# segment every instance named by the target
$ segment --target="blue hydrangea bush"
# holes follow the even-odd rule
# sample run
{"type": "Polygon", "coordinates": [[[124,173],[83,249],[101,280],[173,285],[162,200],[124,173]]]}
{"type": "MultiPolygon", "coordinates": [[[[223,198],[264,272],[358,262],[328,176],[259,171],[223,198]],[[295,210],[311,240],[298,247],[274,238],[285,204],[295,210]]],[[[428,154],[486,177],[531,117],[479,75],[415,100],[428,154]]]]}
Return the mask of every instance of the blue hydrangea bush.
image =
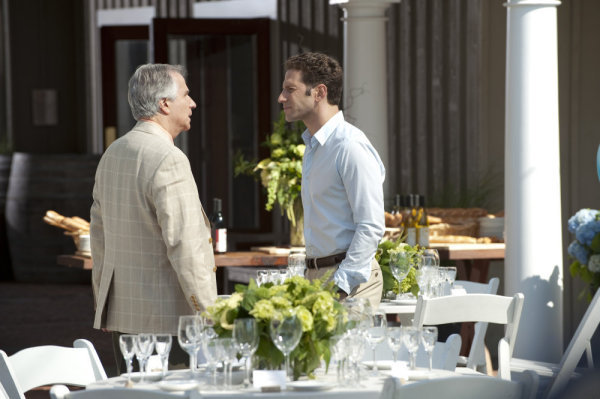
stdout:
{"type": "Polygon", "coordinates": [[[600,286],[600,211],[587,208],[580,210],[568,220],[568,228],[569,232],[575,235],[575,240],[571,242],[568,248],[568,252],[573,261],[570,266],[570,272],[573,277],[580,277],[584,282],[588,283],[589,288],[586,288],[582,294],[587,296],[589,301],[600,286]]]}

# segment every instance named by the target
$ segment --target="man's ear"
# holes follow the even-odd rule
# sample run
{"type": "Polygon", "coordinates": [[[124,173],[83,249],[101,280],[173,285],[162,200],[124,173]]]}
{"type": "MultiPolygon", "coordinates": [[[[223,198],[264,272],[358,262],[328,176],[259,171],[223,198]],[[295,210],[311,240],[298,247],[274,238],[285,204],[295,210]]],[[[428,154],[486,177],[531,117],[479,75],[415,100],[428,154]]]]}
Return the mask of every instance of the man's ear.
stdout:
{"type": "Polygon", "coordinates": [[[159,109],[163,114],[167,115],[170,113],[170,109],[168,101],[166,98],[164,98],[160,100],[159,105],[159,109]]]}
{"type": "Polygon", "coordinates": [[[327,86],[323,84],[321,84],[316,87],[316,99],[319,101],[328,99],[327,98],[327,86]]]}

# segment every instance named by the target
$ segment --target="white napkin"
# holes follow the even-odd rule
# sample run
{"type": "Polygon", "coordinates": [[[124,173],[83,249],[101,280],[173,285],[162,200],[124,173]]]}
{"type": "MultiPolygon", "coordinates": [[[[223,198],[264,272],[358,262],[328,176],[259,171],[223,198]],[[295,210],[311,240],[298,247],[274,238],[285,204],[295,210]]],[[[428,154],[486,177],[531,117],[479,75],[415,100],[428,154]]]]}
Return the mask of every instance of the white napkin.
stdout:
{"type": "Polygon", "coordinates": [[[388,377],[385,381],[383,387],[380,397],[380,399],[395,399],[400,396],[397,393],[403,383],[401,379],[396,377],[388,377]]]}

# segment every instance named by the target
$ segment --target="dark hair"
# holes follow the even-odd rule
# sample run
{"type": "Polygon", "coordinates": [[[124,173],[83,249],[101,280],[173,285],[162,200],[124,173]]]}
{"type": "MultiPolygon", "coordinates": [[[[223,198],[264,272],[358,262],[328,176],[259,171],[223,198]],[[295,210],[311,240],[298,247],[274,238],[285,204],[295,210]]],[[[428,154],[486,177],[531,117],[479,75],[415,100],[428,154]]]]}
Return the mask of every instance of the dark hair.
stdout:
{"type": "Polygon", "coordinates": [[[312,88],[320,84],[324,84],[327,88],[327,100],[330,105],[339,105],[341,98],[343,83],[343,70],[337,60],[325,54],[313,52],[307,52],[290,57],[285,64],[285,70],[297,70],[302,72],[302,80],[304,84],[308,86],[307,95],[309,95],[312,88]]]}

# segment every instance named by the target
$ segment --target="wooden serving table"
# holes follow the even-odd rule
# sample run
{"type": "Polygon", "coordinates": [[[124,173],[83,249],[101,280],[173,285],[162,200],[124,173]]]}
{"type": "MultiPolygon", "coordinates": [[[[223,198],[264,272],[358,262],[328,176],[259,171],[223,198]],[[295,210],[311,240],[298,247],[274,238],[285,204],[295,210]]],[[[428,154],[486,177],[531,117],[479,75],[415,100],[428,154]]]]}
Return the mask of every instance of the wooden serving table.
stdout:
{"type": "MultiPolygon", "coordinates": [[[[502,242],[495,244],[431,244],[431,248],[438,249],[441,261],[455,261],[457,266],[457,279],[467,280],[487,283],[490,260],[504,260],[505,246],[502,242]]],[[[233,281],[244,282],[250,271],[243,272],[236,268],[247,267],[259,268],[274,267],[286,267],[289,249],[273,247],[260,247],[260,250],[246,251],[234,251],[221,254],[215,254],[215,263],[217,267],[217,280],[220,293],[230,293],[233,287],[230,283],[230,277],[235,277],[233,281]]],[[[90,271],[94,265],[91,258],[79,255],[58,255],[57,260],[58,265],[79,268],[90,271]]]]}

